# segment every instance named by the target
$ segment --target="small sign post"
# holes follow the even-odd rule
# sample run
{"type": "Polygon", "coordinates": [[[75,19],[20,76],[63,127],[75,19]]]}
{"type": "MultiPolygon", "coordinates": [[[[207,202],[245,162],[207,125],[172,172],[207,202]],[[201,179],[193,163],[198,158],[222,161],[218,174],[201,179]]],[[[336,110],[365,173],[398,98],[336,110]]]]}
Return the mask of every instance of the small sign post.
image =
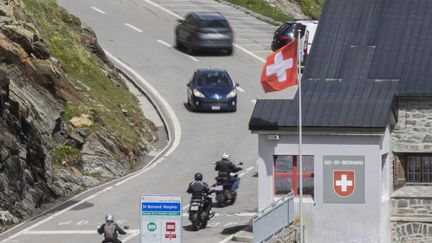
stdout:
{"type": "Polygon", "coordinates": [[[182,198],[179,196],[153,195],[144,195],[140,197],[140,243],[182,243],[182,198]]]}

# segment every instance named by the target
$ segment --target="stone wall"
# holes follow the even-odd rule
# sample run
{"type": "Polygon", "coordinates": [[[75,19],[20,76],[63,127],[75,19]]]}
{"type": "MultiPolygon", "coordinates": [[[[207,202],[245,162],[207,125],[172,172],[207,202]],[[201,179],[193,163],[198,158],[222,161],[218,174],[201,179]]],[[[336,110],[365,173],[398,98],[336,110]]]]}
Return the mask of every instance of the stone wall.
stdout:
{"type": "Polygon", "coordinates": [[[300,229],[298,225],[292,225],[284,229],[277,234],[275,235],[266,242],[270,243],[295,243],[300,242],[300,229]]]}
{"type": "Polygon", "coordinates": [[[392,148],[394,153],[432,153],[432,98],[426,98],[407,98],[398,100],[398,122],[392,132],[392,148]]]}
{"type": "MultiPolygon", "coordinates": [[[[427,197],[423,198],[417,197],[418,198],[409,197],[410,192],[404,192],[408,197],[400,198],[392,198],[391,224],[392,230],[392,242],[416,242],[421,243],[432,242],[432,197],[427,197]]],[[[412,191],[416,191],[414,186],[412,191]]]]}

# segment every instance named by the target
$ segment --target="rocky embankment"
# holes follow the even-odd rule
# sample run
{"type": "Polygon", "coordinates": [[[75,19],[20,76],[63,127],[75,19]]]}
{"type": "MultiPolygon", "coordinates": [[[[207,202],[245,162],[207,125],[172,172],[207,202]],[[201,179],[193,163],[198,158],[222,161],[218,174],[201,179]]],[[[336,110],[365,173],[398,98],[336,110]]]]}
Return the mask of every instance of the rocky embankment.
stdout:
{"type": "MultiPolygon", "coordinates": [[[[143,118],[143,123],[150,124],[141,129],[139,148],[132,148],[125,146],[120,138],[99,116],[98,111],[90,109],[88,113],[67,119],[62,116],[67,102],[85,103],[92,92],[79,87],[69,79],[61,63],[50,54],[49,46],[41,37],[34,22],[25,11],[21,1],[1,0],[0,7],[0,211],[0,232],[12,225],[35,214],[43,205],[59,198],[66,197],[110,179],[124,175],[132,168],[156,139],[155,132],[150,123],[143,118]]],[[[122,81],[98,44],[92,29],[81,25],[80,41],[86,47],[107,76],[114,82],[121,86],[122,81]]],[[[119,106],[126,120],[129,112],[119,106]]]]}

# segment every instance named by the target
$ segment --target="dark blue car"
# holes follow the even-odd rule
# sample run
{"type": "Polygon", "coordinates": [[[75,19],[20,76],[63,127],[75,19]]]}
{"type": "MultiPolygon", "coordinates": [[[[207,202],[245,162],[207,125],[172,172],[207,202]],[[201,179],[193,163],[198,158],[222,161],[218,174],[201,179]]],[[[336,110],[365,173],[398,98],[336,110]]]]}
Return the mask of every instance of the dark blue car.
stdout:
{"type": "Polygon", "coordinates": [[[237,111],[237,93],[236,88],[239,84],[233,83],[227,71],[223,69],[216,69],[210,68],[208,69],[198,69],[194,74],[191,80],[187,85],[188,106],[193,110],[220,111],[237,111]]]}

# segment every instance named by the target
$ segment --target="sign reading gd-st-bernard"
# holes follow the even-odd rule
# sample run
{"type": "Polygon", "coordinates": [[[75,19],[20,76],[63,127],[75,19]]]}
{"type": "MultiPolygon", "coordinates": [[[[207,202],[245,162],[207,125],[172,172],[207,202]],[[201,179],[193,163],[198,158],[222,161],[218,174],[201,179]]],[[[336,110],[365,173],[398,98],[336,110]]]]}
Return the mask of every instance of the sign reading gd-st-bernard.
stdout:
{"type": "Polygon", "coordinates": [[[365,203],[365,156],[323,156],[323,203],[344,203],[348,204],[355,203],[365,203]]]}

